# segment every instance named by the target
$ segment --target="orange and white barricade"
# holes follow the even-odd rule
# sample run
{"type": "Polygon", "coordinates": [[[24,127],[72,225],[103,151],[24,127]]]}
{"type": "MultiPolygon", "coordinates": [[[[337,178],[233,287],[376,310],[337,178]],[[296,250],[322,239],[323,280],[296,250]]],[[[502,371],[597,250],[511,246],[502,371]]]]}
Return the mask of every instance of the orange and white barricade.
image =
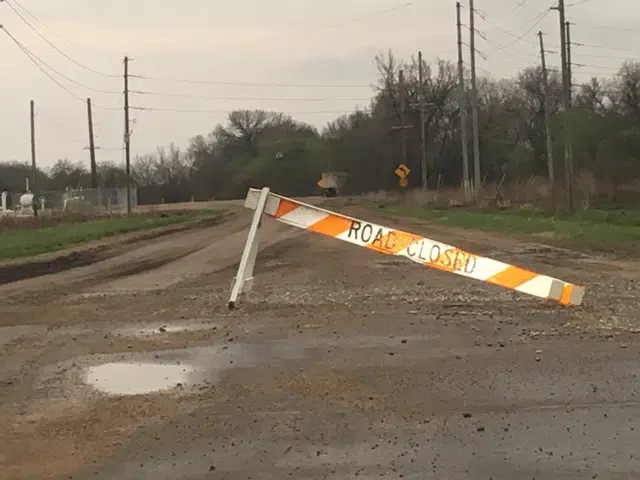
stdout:
{"type": "Polygon", "coordinates": [[[555,301],[563,305],[580,305],[585,291],[583,287],[502,262],[473,254],[452,246],[414,234],[366,222],[272,193],[268,188],[249,189],[244,206],[255,211],[244,251],[242,256],[237,275],[234,280],[229,305],[232,310],[240,294],[251,289],[253,282],[253,272],[258,248],[260,223],[263,214],[289,225],[328,236],[384,254],[403,256],[419,264],[500,286],[541,298],[555,301]]]}

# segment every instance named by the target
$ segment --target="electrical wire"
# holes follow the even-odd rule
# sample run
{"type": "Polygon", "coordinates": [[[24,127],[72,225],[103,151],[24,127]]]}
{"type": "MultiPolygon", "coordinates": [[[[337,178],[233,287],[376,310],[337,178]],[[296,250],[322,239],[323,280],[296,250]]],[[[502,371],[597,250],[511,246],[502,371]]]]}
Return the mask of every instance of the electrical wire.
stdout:
{"type": "Polygon", "coordinates": [[[98,93],[109,94],[115,94],[119,95],[123,93],[122,92],[97,89],[86,85],[82,83],[72,79],[65,75],[61,73],[46,62],[40,58],[15,38],[5,27],[1,28],[24,52],[28,53],[31,57],[36,58],[38,62],[64,79],[81,87],[98,93]]]}
{"type": "MultiPolygon", "coordinates": [[[[524,41],[530,44],[537,46],[538,44],[532,40],[529,40],[525,38],[540,22],[550,14],[552,5],[547,8],[531,20],[534,22],[523,34],[519,35],[513,33],[492,22],[487,19],[485,14],[476,10],[477,15],[488,24],[508,35],[512,37],[515,41],[508,45],[505,45],[499,48],[500,50],[504,50],[513,45],[515,42],[524,41]]],[[[558,46],[553,46],[556,48],[558,46]]]]}
{"type": "Polygon", "coordinates": [[[615,26],[606,25],[590,24],[580,21],[580,24],[583,25],[593,28],[600,29],[615,30],[619,32],[633,32],[635,33],[640,32],[640,28],[636,27],[634,28],[623,28],[615,26]]]}
{"type": "MultiPolygon", "coordinates": [[[[128,107],[132,110],[151,112],[162,112],[185,113],[203,113],[226,114],[233,112],[235,110],[221,110],[199,109],[184,109],[162,108],[158,108],[135,106],[128,107]]],[[[344,111],[331,110],[321,111],[322,110],[314,111],[297,111],[283,112],[278,110],[277,113],[281,113],[287,115],[316,114],[326,114],[341,115],[345,113],[344,111]]]]}
{"type": "Polygon", "coordinates": [[[214,96],[196,95],[177,93],[151,92],[132,90],[129,93],[142,95],[168,97],[177,98],[206,99],[219,100],[231,100],[240,101],[244,100],[249,101],[284,101],[307,102],[332,101],[368,101],[370,98],[348,98],[344,97],[322,98],[315,97],[313,98],[297,98],[275,97],[245,97],[223,96],[214,96]]]}
{"type": "Polygon", "coordinates": [[[216,85],[223,86],[257,87],[290,88],[363,88],[365,87],[372,88],[373,84],[304,84],[282,83],[269,83],[220,81],[193,79],[187,79],[171,77],[157,77],[132,74],[128,77],[132,78],[180,83],[191,84],[216,85]]]}
{"type": "Polygon", "coordinates": [[[110,74],[104,73],[93,69],[77,61],[59,48],[54,44],[44,35],[27,19],[13,6],[10,0],[0,0],[0,2],[6,3],[22,21],[26,24],[42,39],[55,50],[69,60],[80,67],[88,71],[97,75],[109,78],[120,78],[120,75],[110,74]]]}
{"type": "Polygon", "coordinates": [[[508,54],[523,61],[528,62],[529,60],[523,57],[527,56],[527,57],[531,58],[538,58],[540,54],[535,54],[527,52],[528,53],[522,52],[517,53],[510,51],[506,50],[502,50],[500,46],[490,41],[486,38],[484,38],[485,42],[489,45],[495,48],[502,53],[508,54]]]}
{"type": "MultiPolygon", "coordinates": [[[[21,10],[27,16],[31,18],[50,32],[61,39],[62,39],[67,43],[79,49],[88,50],[87,47],[78,44],[70,40],[56,31],[31,12],[23,5],[17,0],[11,0],[11,2],[21,10]]],[[[92,54],[113,60],[115,57],[110,56],[99,53],[100,52],[91,51],[92,54]]],[[[0,0],[0,2],[7,2],[8,4],[8,0],[0,0]]]]}
{"type": "Polygon", "coordinates": [[[572,45],[582,47],[600,49],[604,49],[616,51],[623,51],[637,53],[638,51],[637,49],[633,49],[621,47],[613,47],[598,45],[581,43],[579,42],[572,42],[572,45]]]}
{"type": "Polygon", "coordinates": [[[592,58],[607,59],[621,60],[630,61],[640,61],[640,57],[629,57],[619,56],[601,55],[597,55],[593,54],[583,53],[579,51],[573,52],[572,50],[572,57],[580,56],[592,58]]]}
{"type": "Polygon", "coordinates": [[[611,71],[619,71],[620,67],[603,66],[599,65],[586,64],[580,63],[576,63],[572,62],[572,67],[583,68],[591,68],[600,70],[611,71]]]}
{"type": "MultiPolygon", "coordinates": [[[[356,22],[368,19],[377,16],[387,14],[413,6],[416,2],[412,0],[395,6],[375,11],[370,13],[349,18],[337,23],[330,24],[313,29],[315,31],[321,31],[336,28],[356,22]]],[[[234,48],[244,48],[249,46],[253,46],[257,43],[264,44],[262,43],[275,41],[284,38],[288,38],[287,36],[279,35],[273,36],[234,46],[234,48]]]]}
{"type": "Polygon", "coordinates": [[[577,2],[565,5],[565,8],[573,7],[579,5],[584,4],[589,2],[589,0],[582,0],[577,2]]]}
{"type": "MultiPolygon", "coordinates": [[[[0,25],[0,29],[4,31],[16,44],[21,50],[45,75],[66,92],[83,103],[86,103],[86,100],[82,98],[63,85],[48,72],[39,62],[40,62],[44,65],[48,65],[45,62],[41,61],[38,57],[33,54],[24,46],[4,27],[0,25]]],[[[115,108],[99,106],[94,104],[94,107],[105,110],[119,110],[115,108]]],[[[49,67],[52,70],[65,78],[67,78],[56,71],[49,67]]],[[[74,83],[78,82],[68,79],[74,83]]]]}

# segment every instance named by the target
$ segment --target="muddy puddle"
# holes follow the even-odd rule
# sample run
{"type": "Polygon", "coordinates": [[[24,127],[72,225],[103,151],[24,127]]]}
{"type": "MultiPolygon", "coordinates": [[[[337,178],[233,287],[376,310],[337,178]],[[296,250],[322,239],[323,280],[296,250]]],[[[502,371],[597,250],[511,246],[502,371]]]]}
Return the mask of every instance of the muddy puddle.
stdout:
{"type": "Polygon", "coordinates": [[[115,395],[135,395],[152,393],[182,387],[188,384],[191,374],[197,372],[196,367],[173,364],[133,363],[122,362],[113,362],[91,367],[87,371],[85,380],[87,384],[104,393],[115,395]]]}
{"type": "Polygon", "coordinates": [[[305,349],[297,346],[276,345],[266,346],[239,344],[230,344],[172,350],[124,353],[113,355],[96,355],[77,358],[46,367],[34,385],[38,391],[49,396],[83,396],[93,393],[101,393],[111,395],[135,395],[174,391],[186,394],[220,382],[229,371],[234,369],[257,367],[264,364],[275,365],[305,358],[305,349]]]}

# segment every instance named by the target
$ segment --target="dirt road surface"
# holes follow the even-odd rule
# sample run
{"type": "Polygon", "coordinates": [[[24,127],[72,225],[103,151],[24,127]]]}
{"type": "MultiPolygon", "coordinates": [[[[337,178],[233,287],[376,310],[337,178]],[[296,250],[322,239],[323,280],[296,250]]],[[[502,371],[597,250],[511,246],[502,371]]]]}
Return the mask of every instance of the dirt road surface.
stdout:
{"type": "Polygon", "coordinates": [[[640,477],[640,340],[639,263],[550,248],[493,235],[442,227],[344,205],[344,213],[428,236],[586,286],[585,306],[569,309],[282,225],[270,219],[264,222],[254,291],[242,298],[237,311],[227,311],[228,293],[246,236],[251,213],[234,206],[221,221],[162,235],[110,240],[26,267],[0,266],[0,479],[196,480],[207,479],[429,479],[484,480],[627,479],[640,477]]]}

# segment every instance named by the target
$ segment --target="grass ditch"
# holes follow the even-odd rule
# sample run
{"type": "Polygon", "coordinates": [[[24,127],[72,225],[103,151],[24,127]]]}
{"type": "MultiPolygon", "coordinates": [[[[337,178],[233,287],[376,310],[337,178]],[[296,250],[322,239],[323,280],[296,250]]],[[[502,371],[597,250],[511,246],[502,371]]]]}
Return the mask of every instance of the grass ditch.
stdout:
{"type": "Polygon", "coordinates": [[[0,220],[0,260],[5,260],[28,257],[60,250],[71,246],[124,234],[181,224],[202,221],[219,217],[223,212],[207,211],[191,211],[125,216],[115,216],[95,218],[80,216],[76,218],[46,219],[16,219],[8,218],[0,220]]]}

